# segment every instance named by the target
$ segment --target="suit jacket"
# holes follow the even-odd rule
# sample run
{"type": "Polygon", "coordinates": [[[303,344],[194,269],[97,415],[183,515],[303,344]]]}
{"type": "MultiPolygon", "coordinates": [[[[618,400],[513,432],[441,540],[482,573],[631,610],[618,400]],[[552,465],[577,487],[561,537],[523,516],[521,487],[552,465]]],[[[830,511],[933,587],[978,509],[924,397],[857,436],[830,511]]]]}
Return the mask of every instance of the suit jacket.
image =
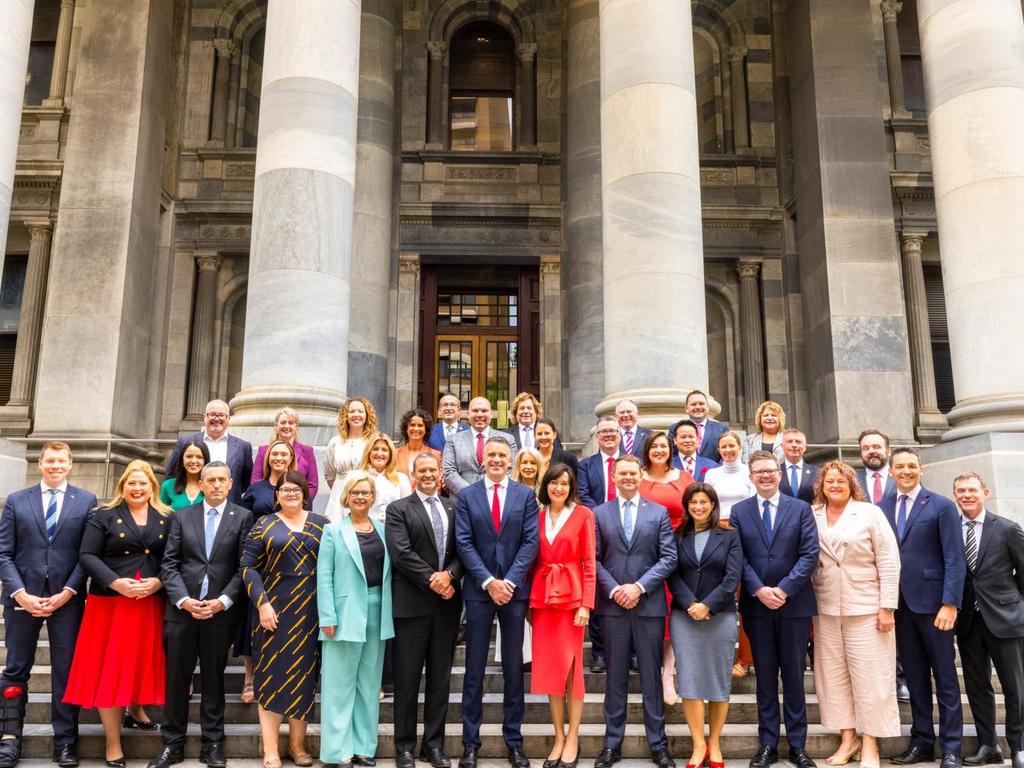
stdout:
{"type": "MultiPolygon", "coordinates": [[[[749,457],[753,452],[762,450],[762,435],[759,431],[747,434],[742,440],[741,449],[741,462],[745,464],[749,464],[749,457]]],[[[786,459],[782,448],[783,436],[781,429],[776,435],[773,441],[772,453],[780,464],[786,459]]]]}
{"type": "MultiPolygon", "coordinates": [[[[717,446],[719,437],[729,429],[729,424],[708,418],[705,423],[703,438],[697,451],[698,455],[711,459],[721,464],[721,458],[717,446]]],[[[669,428],[669,436],[670,444],[674,446],[674,437],[679,421],[669,428]]],[[[688,416],[680,421],[689,420],[688,416]]]]}
{"type": "MultiPolygon", "coordinates": [[[[437,421],[433,426],[430,434],[425,442],[432,448],[442,453],[446,441],[444,433],[443,422],[437,421]]],[[[456,429],[456,433],[464,431],[470,428],[468,424],[461,422],[457,422],[456,429]]]]}
{"type": "MultiPolygon", "coordinates": [[[[392,606],[392,568],[386,545],[384,551],[380,631],[380,638],[367,637],[368,601],[368,589],[358,535],[348,515],[324,527],[317,559],[317,602],[320,626],[336,626],[334,638],[329,638],[321,632],[319,636],[320,641],[335,642],[342,641],[363,643],[376,639],[382,641],[394,637],[392,606]]],[[[386,536],[384,525],[370,518],[371,523],[383,542],[386,536]]]]}
{"type": "MultiPolygon", "coordinates": [[[[172,516],[161,566],[161,578],[168,598],[165,616],[165,621],[186,623],[194,620],[188,612],[178,608],[176,604],[184,598],[199,599],[203,577],[207,576],[209,581],[207,599],[216,599],[224,594],[234,605],[240,605],[245,597],[239,565],[244,540],[253,522],[252,511],[229,502],[225,506],[214,540],[211,555],[207,559],[205,534],[206,516],[204,504],[198,503],[179,510],[172,516]]],[[[234,611],[220,611],[211,618],[214,623],[231,623],[234,611]]]]}
{"type": "Polygon", "coordinates": [[[0,516],[0,580],[3,584],[2,604],[10,606],[15,604],[11,594],[22,589],[35,596],[48,596],[57,594],[67,586],[84,599],[86,577],[79,561],[79,552],[87,521],[96,505],[96,496],[83,489],[67,485],[53,542],[48,541],[45,528],[45,512],[42,501],[40,485],[36,485],[14,492],[7,498],[0,516]]]}
{"type": "Polygon", "coordinates": [[[975,570],[967,573],[963,600],[964,608],[958,619],[958,633],[967,633],[978,612],[973,608],[975,598],[980,605],[980,613],[986,625],[993,634],[1001,638],[1024,638],[1024,531],[1019,524],[986,510],[978,548],[978,557],[975,570]]]}
{"type": "MultiPolygon", "coordinates": [[[[913,507],[907,512],[907,519],[902,540],[897,533],[901,560],[900,595],[913,613],[935,614],[943,604],[948,604],[960,609],[966,572],[966,563],[959,513],[952,501],[921,486],[913,507]]],[[[884,497],[880,506],[895,533],[898,507],[898,495],[884,497]]]]}
{"type": "Polygon", "coordinates": [[[594,515],[590,509],[577,503],[565,522],[552,541],[548,541],[546,533],[546,510],[542,508],[539,513],[540,544],[537,558],[534,563],[530,604],[533,609],[555,608],[563,610],[575,610],[582,606],[594,611],[596,583],[596,556],[594,515]]]}
{"type": "Polygon", "coordinates": [[[150,507],[146,525],[141,528],[137,526],[126,503],[111,508],[98,508],[91,516],[86,525],[80,548],[80,562],[85,574],[90,577],[89,594],[108,596],[119,595],[108,586],[119,577],[134,578],[139,573],[142,578],[161,577],[161,562],[172,520],[172,515],[165,516],[150,507]]]}
{"type": "MultiPolygon", "coordinates": [[[[409,480],[411,489],[415,491],[416,487],[415,478],[411,472],[409,467],[410,461],[416,457],[415,455],[410,456],[410,451],[407,443],[403,443],[396,451],[396,470],[400,473],[405,475],[409,480]]],[[[423,453],[429,453],[435,456],[438,462],[440,468],[442,460],[442,453],[425,443],[422,449],[416,455],[423,453]]]]}
{"type": "MultiPolygon", "coordinates": [[[[305,476],[309,486],[310,500],[317,495],[319,474],[314,450],[312,446],[295,441],[293,445],[296,457],[296,469],[305,476]]],[[[259,446],[257,451],[250,474],[250,484],[263,479],[263,468],[269,444],[259,446]]],[[[229,455],[230,453],[230,434],[229,436],[229,455]]]]}
{"type": "MultiPolygon", "coordinates": [[[[643,447],[646,441],[651,434],[651,430],[643,427],[637,426],[633,445],[630,453],[635,456],[642,459],[643,447]]],[[[624,441],[619,449],[625,452],[624,441]]],[[[620,433],[623,431],[620,427],[620,433]]]]}
{"type": "MultiPolygon", "coordinates": [[[[483,479],[486,470],[476,460],[477,439],[475,430],[467,429],[456,433],[444,446],[442,461],[442,473],[445,488],[451,493],[457,494],[470,485],[483,479]]],[[[508,433],[491,428],[488,438],[496,436],[505,440],[510,448],[512,460],[509,465],[511,471],[517,449],[515,442],[508,433]]]]}
{"type": "Polygon", "coordinates": [[[462,607],[461,584],[464,569],[458,557],[455,535],[455,521],[454,502],[441,496],[440,503],[447,522],[444,563],[440,563],[430,512],[415,492],[388,505],[386,511],[385,534],[388,551],[393,566],[392,587],[394,617],[401,618],[429,615],[438,611],[458,615],[462,607]],[[451,571],[456,594],[446,601],[429,587],[431,573],[443,570],[451,571]]]}
{"type": "Polygon", "coordinates": [[[578,493],[582,504],[594,510],[607,501],[605,487],[605,479],[607,475],[607,457],[599,450],[598,452],[579,461],[577,476],[578,493]]]}
{"type": "MultiPolygon", "coordinates": [[[[515,423],[513,426],[503,431],[512,437],[518,450],[522,450],[523,446],[521,443],[519,426],[515,423]]],[[[553,446],[553,454],[557,454],[559,452],[564,450],[560,437],[556,437],[553,446]]]]}
{"type": "MultiPolygon", "coordinates": [[[[868,481],[866,468],[862,468],[856,471],[857,479],[861,486],[869,501],[872,500],[872,489],[868,481]]],[[[883,491],[883,498],[889,496],[896,496],[896,491],[895,481],[890,473],[886,478],[886,480],[883,491]]]]}
{"type": "Polygon", "coordinates": [[[628,612],[613,601],[610,596],[611,591],[620,585],[639,583],[645,592],[634,610],[638,616],[653,617],[665,617],[667,610],[663,584],[676,567],[677,552],[667,508],[637,496],[633,498],[638,504],[635,515],[632,539],[627,543],[621,520],[618,499],[602,504],[595,509],[597,573],[597,614],[624,615],[628,612]]]}
{"type": "Polygon", "coordinates": [[[761,497],[757,495],[736,503],[731,509],[730,523],[738,529],[745,558],[740,604],[740,613],[761,616],[769,615],[770,611],[754,594],[763,586],[780,587],[789,597],[777,611],[782,616],[797,618],[809,618],[817,613],[815,596],[809,580],[818,566],[819,548],[817,527],[811,508],[805,502],[780,494],[770,543],[762,522],[761,497]]]}
{"type": "Polygon", "coordinates": [[[826,507],[812,507],[818,531],[820,558],[812,579],[819,614],[834,616],[860,616],[876,614],[881,607],[894,610],[898,607],[900,564],[899,549],[893,532],[880,509],[870,503],[850,500],[832,529],[828,527],[826,507]]]}
{"type": "Polygon", "coordinates": [[[539,548],[539,507],[534,493],[528,486],[509,480],[499,533],[495,533],[491,512],[491,501],[487,496],[486,481],[481,480],[467,487],[456,499],[455,514],[456,542],[458,553],[467,574],[463,586],[465,600],[487,601],[491,599],[482,585],[488,578],[505,579],[516,585],[512,600],[527,600],[530,594],[531,575],[530,570],[539,548]]]}
{"type": "MultiPolygon", "coordinates": [[[[234,504],[240,504],[242,495],[251,483],[253,467],[253,453],[252,446],[249,442],[228,433],[227,463],[233,482],[232,487],[229,493],[228,501],[234,504]]],[[[179,437],[179,438],[168,459],[165,470],[165,479],[176,475],[180,462],[182,452],[186,443],[192,440],[203,441],[203,431],[179,437]]]]}
{"type": "Polygon", "coordinates": [[[676,537],[677,566],[668,579],[668,585],[673,598],[675,608],[684,611],[695,602],[703,602],[712,613],[736,612],[735,595],[742,576],[743,558],[741,543],[736,529],[717,527],[711,531],[701,556],[697,558],[693,533],[676,537]]]}
{"type": "MultiPolygon", "coordinates": [[[[708,470],[720,466],[717,461],[698,455],[694,458],[694,469],[691,475],[693,478],[694,482],[705,482],[705,477],[708,470]]],[[[682,458],[681,454],[675,453],[672,462],[673,467],[680,469],[684,469],[682,458]]]]}
{"type": "Polygon", "coordinates": [[[782,470],[782,479],[780,483],[780,491],[785,495],[797,498],[809,504],[813,502],[813,487],[819,473],[819,468],[804,461],[801,470],[798,488],[794,490],[791,486],[789,474],[788,463],[784,462],[779,463],[782,470]]]}

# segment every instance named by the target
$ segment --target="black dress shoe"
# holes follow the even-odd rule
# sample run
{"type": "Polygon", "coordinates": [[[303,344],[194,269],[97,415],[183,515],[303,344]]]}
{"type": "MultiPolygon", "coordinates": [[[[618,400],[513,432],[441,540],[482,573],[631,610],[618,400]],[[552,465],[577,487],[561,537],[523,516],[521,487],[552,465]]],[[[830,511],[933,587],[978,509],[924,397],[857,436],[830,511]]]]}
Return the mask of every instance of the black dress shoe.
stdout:
{"type": "Polygon", "coordinates": [[[943,753],[941,760],[941,768],[962,768],[962,759],[960,753],[943,753]]]}
{"type": "Polygon", "coordinates": [[[987,764],[1000,764],[1004,761],[1004,757],[1000,747],[997,745],[981,745],[975,753],[962,758],[962,764],[970,766],[979,766],[987,764]]]}
{"type": "Polygon", "coordinates": [[[594,764],[594,768],[609,768],[622,759],[621,752],[619,749],[605,748],[596,759],[594,764]]]}
{"type": "Polygon", "coordinates": [[[788,751],[788,760],[800,768],[816,768],[816,764],[809,756],[804,747],[795,747],[791,746],[788,751]]]}
{"type": "Polygon", "coordinates": [[[366,756],[354,755],[351,761],[353,766],[359,766],[362,768],[374,768],[376,765],[375,758],[366,756]]]}
{"type": "Polygon", "coordinates": [[[450,760],[444,753],[442,747],[425,747],[421,749],[419,757],[425,762],[427,762],[434,768],[450,768],[451,764],[450,760]]]}
{"type": "Polygon", "coordinates": [[[639,671],[638,662],[636,655],[635,654],[630,656],[630,671],[639,671]]]}
{"type": "Polygon", "coordinates": [[[126,758],[123,755],[122,757],[113,759],[106,759],[105,761],[107,768],[126,768],[127,764],[126,758]]]}
{"type": "Polygon", "coordinates": [[[523,747],[508,747],[508,759],[513,768],[530,768],[530,762],[522,748],[523,747]]]}
{"type": "Polygon", "coordinates": [[[767,768],[778,761],[779,757],[777,747],[762,745],[757,754],[750,760],[749,764],[750,768],[767,768]]]}
{"type": "Polygon", "coordinates": [[[593,673],[605,673],[607,668],[605,660],[603,656],[594,656],[590,665],[590,671],[593,673]]]}
{"type": "Polygon", "coordinates": [[[908,687],[905,683],[898,683],[896,689],[896,695],[897,701],[907,703],[910,701],[910,695],[908,687]]]}
{"type": "Polygon", "coordinates": [[[1010,759],[1011,759],[1012,768],[1024,768],[1024,750],[1018,750],[1016,751],[1011,751],[1010,759]]]}
{"type": "Polygon", "coordinates": [[[396,768],[415,768],[415,758],[412,752],[404,751],[397,755],[396,760],[396,768]]]}
{"type": "Polygon", "coordinates": [[[211,742],[202,744],[200,752],[199,761],[205,764],[211,768],[225,768],[227,762],[223,742],[211,742]]]}
{"type": "Polygon", "coordinates": [[[465,643],[466,627],[467,626],[465,623],[461,623],[457,633],[456,644],[459,645],[465,643]]]}
{"type": "Polygon", "coordinates": [[[459,762],[459,768],[477,768],[477,753],[479,748],[475,746],[465,746],[463,754],[459,762]]]}
{"type": "Polygon", "coordinates": [[[571,762],[567,762],[559,760],[558,763],[558,768],[578,768],[579,759],[579,755],[577,753],[577,757],[571,762]]]}
{"type": "Polygon", "coordinates": [[[651,759],[654,764],[660,768],[675,768],[676,764],[666,748],[653,750],[651,759]]]}
{"type": "Polygon", "coordinates": [[[542,764],[542,768],[558,768],[559,764],[561,763],[560,759],[545,759],[542,764]]]}
{"type": "MultiPolygon", "coordinates": [[[[183,747],[164,746],[160,754],[155,758],[148,762],[146,768],[168,768],[170,766],[184,761],[183,747]]],[[[107,761],[109,766],[111,761],[107,761]]]]}
{"type": "Polygon", "coordinates": [[[62,768],[74,768],[79,765],[79,759],[77,755],[73,744],[54,745],[52,760],[62,768]]]}
{"type": "Polygon", "coordinates": [[[0,768],[12,768],[19,762],[21,745],[19,738],[5,738],[0,741],[0,768]]]}
{"type": "Polygon", "coordinates": [[[891,762],[900,765],[906,765],[924,762],[930,762],[934,761],[934,747],[930,747],[926,748],[921,746],[912,744],[908,749],[901,754],[891,758],[891,762]]]}

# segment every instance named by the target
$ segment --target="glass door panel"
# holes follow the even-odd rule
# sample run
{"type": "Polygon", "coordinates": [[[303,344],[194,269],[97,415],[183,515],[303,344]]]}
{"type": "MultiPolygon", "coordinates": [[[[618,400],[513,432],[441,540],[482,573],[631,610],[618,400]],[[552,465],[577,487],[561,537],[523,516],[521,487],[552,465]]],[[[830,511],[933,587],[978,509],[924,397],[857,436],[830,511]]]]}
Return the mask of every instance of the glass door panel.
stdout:
{"type": "Polygon", "coordinates": [[[474,360],[479,359],[475,352],[475,339],[454,337],[437,337],[437,391],[452,393],[458,397],[463,411],[467,408],[474,391],[474,360]]]}
{"type": "Polygon", "coordinates": [[[518,343],[507,338],[484,338],[485,352],[485,392],[493,407],[495,418],[491,422],[499,428],[506,429],[510,425],[509,406],[517,393],[518,373],[518,363],[517,359],[518,343]]]}

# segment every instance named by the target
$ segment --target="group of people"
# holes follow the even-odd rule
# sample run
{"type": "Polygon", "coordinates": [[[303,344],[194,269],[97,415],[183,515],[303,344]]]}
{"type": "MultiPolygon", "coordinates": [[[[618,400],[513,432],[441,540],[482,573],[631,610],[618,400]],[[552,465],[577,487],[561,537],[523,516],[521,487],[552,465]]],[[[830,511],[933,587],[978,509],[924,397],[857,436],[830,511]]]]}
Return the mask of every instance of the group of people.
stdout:
{"type": "Polygon", "coordinates": [[[734,678],[756,671],[759,747],[750,768],[776,763],[783,723],[792,763],[815,768],[806,745],[805,664],[811,652],[822,725],[841,734],[827,765],[879,766],[878,738],[900,736],[898,699],[909,698],[913,719],[909,747],[891,761],[905,765],[934,760],[933,677],[943,768],[1001,762],[990,669],[1001,679],[1012,768],[1024,768],[1024,530],[986,509],[986,482],[972,471],[955,478],[953,502],[923,486],[920,455],[870,428],[860,436],[861,470],[833,460],[818,468],[805,461],[806,436],[785,424],[783,407],[768,400],[756,410],[757,431],[743,437],[709,416],[709,398],[697,390],[686,398],[686,415],[666,431],[641,428],[637,406],[625,399],[595,424],[596,452],[580,461],[565,449],[536,397],[523,392],[511,403],[512,429],[495,430],[487,398],[472,398],[463,424],[460,399],[446,393],[438,404],[438,421],[420,407],[402,415],[400,446],[380,431],[373,405],[361,396],[346,399],[322,466],[330,492],[325,516],[311,511],[320,473],[313,449],[298,441],[299,419],[291,408],[280,409],[269,442],[257,449],[229,432],[229,406],[217,399],[206,406],[203,431],[179,439],[160,482],[146,461],[129,462],[108,504],[68,482],[73,460],[68,444],[48,441],[39,452],[40,483],[10,495],[0,515],[0,565],[8,655],[0,681],[0,768],[12,768],[19,760],[30,673],[41,627],[48,626],[52,674],[53,759],[63,768],[75,767],[79,708],[97,707],[106,737],[106,765],[123,768],[122,728],[156,729],[143,707],[162,704],[162,749],[147,768],[165,768],[183,761],[190,697],[200,693],[201,761],[214,768],[226,766],[224,669],[232,652],[246,660],[242,702],[257,702],[265,768],[281,768],[280,731],[287,720],[287,758],[300,767],[314,764],[304,738],[320,690],[322,763],[374,766],[382,682],[389,678],[394,690],[394,741],[398,768],[413,768],[417,757],[435,768],[451,768],[444,743],[454,650],[461,633],[466,638],[460,768],[477,768],[485,672],[495,620],[503,678],[502,733],[512,768],[529,768],[522,737],[526,658],[531,658],[530,691],[548,697],[554,740],[543,768],[576,768],[585,689],[584,635],[590,635],[590,671],[606,673],[604,746],[594,768],[609,768],[621,759],[631,668],[639,674],[645,735],[658,768],[674,767],[665,728],[665,708],[681,703],[693,746],[686,768],[724,768],[721,742],[734,678]],[[955,638],[980,745],[974,754],[961,757],[962,725],[955,638]],[[425,674],[423,730],[417,753],[418,693],[425,674]]]}

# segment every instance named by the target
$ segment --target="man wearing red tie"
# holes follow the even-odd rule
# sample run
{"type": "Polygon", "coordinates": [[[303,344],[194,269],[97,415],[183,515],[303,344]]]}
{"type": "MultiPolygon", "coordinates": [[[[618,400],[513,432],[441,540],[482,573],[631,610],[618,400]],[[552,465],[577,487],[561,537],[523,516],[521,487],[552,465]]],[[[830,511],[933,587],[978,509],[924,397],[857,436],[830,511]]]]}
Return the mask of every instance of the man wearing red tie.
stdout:
{"type": "Polygon", "coordinates": [[[484,397],[475,397],[469,403],[469,417],[471,428],[457,433],[443,445],[442,471],[444,487],[452,494],[457,494],[467,487],[483,478],[485,473],[484,462],[484,445],[493,436],[503,440],[510,446],[510,454],[513,458],[517,450],[515,442],[511,435],[491,428],[492,410],[490,402],[484,397]]]}
{"type": "Polygon", "coordinates": [[[860,434],[859,445],[863,467],[858,473],[858,479],[869,501],[878,506],[886,496],[896,495],[896,486],[889,470],[890,445],[888,436],[875,429],[868,429],[860,434]]]}

